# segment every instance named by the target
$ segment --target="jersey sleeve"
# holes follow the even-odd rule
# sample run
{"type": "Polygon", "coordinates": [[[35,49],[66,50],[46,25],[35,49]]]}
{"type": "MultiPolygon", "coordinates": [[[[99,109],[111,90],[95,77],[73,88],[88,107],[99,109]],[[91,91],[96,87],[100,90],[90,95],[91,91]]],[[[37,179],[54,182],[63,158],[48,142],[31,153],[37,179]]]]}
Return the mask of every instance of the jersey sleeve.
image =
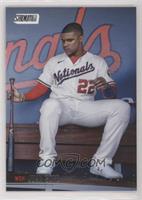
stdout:
{"type": "Polygon", "coordinates": [[[43,84],[49,88],[50,88],[53,83],[54,79],[53,78],[53,70],[54,64],[52,63],[54,63],[52,59],[51,58],[45,66],[43,70],[43,71],[39,77],[37,81],[43,84]]]}
{"type": "Polygon", "coordinates": [[[25,94],[24,94],[26,102],[27,101],[34,100],[40,97],[46,93],[47,93],[49,89],[48,88],[48,87],[44,85],[39,82],[30,90],[30,91],[25,94]]]}
{"type": "Polygon", "coordinates": [[[113,82],[113,80],[110,76],[108,70],[108,66],[106,62],[102,57],[100,61],[99,68],[98,77],[102,77],[108,82],[113,82]]]}

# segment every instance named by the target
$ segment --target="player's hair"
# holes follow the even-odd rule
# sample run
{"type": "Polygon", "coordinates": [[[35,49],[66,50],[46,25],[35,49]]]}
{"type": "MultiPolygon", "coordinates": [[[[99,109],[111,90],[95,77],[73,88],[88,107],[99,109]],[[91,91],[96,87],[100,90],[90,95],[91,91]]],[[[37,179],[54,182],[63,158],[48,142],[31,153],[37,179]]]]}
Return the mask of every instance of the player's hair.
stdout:
{"type": "Polygon", "coordinates": [[[73,22],[74,23],[70,23],[66,25],[63,29],[61,33],[75,32],[79,32],[82,36],[83,34],[83,29],[81,25],[77,23],[73,22]]]}

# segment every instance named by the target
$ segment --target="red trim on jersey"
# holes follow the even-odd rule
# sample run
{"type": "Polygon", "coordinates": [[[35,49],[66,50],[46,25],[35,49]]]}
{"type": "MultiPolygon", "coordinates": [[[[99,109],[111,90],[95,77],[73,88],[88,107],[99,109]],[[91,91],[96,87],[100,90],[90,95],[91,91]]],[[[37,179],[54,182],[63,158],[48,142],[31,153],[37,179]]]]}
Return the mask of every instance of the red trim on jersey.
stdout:
{"type": "Polygon", "coordinates": [[[48,87],[39,82],[37,82],[37,84],[32,88],[33,89],[28,92],[29,93],[24,94],[25,98],[25,100],[30,101],[30,100],[34,100],[42,96],[47,93],[49,89],[48,88],[48,87]]]}
{"type": "Polygon", "coordinates": [[[73,64],[77,62],[76,61],[86,53],[86,51],[83,51],[83,53],[81,55],[77,56],[76,55],[70,56],[70,58],[73,64]]]}
{"type": "Polygon", "coordinates": [[[81,57],[79,56],[71,56],[70,58],[73,64],[77,62],[76,61],[81,57]]]}

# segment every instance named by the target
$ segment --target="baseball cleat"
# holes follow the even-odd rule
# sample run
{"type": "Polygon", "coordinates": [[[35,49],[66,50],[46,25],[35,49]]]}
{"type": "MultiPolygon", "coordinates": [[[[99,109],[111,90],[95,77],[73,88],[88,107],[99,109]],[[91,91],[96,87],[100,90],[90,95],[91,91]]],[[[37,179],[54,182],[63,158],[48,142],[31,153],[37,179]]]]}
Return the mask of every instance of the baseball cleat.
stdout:
{"type": "Polygon", "coordinates": [[[109,164],[105,164],[105,165],[101,163],[101,164],[99,163],[98,163],[94,164],[94,165],[90,167],[90,173],[95,175],[103,177],[107,179],[122,179],[123,177],[124,176],[120,173],[114,170],[109,164]]]}
{"type": "Polygon", "coordinates": [[[42,174],[51,175],[55,166],[55,161],[51,159],[51,160],[49,159],[45,159],[47,160],[41,160],[38,167],[37,166],[36,174],[42,174]],[[50,160],[50,162],[48,161],[50,160]]]}

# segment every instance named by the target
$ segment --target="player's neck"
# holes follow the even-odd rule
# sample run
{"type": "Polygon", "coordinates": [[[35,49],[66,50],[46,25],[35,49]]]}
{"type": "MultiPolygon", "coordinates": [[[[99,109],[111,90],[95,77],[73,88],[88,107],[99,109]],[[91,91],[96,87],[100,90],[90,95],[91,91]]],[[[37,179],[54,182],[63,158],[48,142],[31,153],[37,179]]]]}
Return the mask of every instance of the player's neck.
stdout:
{"type": "Polygon", "coordinates": [[[80,48],[78,51],[70,55],[68,56],[70,57],[74,57],[72,56],[76,57],[74,56],[79,57],[80,57],[84,55],[86,52],[83,48],[80,48]]]}
{"type": "Polygon", "coordinates": [[[82,51],[79,51],[76,53],[69,56],[69,57],[71,60],[73,64],[81,57],[87,52],[83,49],[80,50],[82,51]]]}

